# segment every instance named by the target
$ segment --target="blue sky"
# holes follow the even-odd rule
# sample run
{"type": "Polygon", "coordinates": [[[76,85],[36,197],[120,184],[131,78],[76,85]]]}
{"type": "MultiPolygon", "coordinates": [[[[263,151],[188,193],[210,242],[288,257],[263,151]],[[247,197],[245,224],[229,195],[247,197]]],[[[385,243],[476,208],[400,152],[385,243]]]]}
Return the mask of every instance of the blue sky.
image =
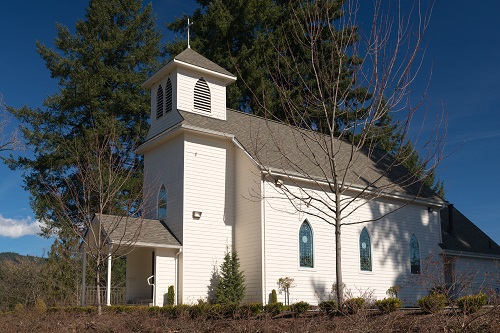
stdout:
{"type": "MultiPolygon", "coordinates": [[[[499,244],[500,236],[500,152],[500,78],[500,1],[484,1],[473,3],[463,0],[442,0],[435,3],[431,24],[426,36],[426,54],[420,80],[416,82],[414,93],[425,86],[432,67],[432,77],[430,82],[428,107],[431,112],[444,103],[448,111],[448,136],[446,153],[451,155],[441,163],[437,175],[446,182],[447,199],[499,244]]],[[[55,24],[59,22],[72,29],[78,18],[84,18],[87,1],[79,0],[70,1],[56,0],[34,1],[2,1],[0,17],[0,93],[8,105],[19,107],[25,104],[32,107],[41,106],[43,99],[58,90],[57,81],[51,78],[44,62],[36,52],[35,40],[51,46],[56,33],[55,24]]],[[[29,194],[22,189],[21,173],[11,171],[2,164],[0,168],[0,252],[11,251],[26,254],[41,255],[49,249],[52,241],[37,236],[38,226],[29,205],[29,194]]],[[[164,41],[174,38],[162,25],[185,13],[191,14],[196,5],[194,0],[175,1],[165,0],[154,0],[153,7],[158,19],[157,24],[165,36],[164,41]]],[[[13,120],[10,130],[17,125],[13,120]]]]}

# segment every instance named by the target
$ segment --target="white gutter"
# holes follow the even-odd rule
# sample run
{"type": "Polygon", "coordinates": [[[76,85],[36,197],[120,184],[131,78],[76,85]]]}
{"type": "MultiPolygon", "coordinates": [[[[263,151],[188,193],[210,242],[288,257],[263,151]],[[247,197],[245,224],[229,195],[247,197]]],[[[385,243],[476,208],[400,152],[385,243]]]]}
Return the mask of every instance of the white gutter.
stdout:
{"type": "Polygon", "coordinates": [[[176,264],[175,265],[175,294],[175,305],[179,304],[178,303],[179,295],[178,291],[179,291],[178,285],[179,281],[179,257],[178,257],[181,253],[182,252],[182,248],[180,248],[178,252],[175,255],[176,264]]]}
{"type": "Polygon", "coordinates": [[[262,192],[261,199],[261,237],[262,241],[261,248],[261,255],[262,263],[261,261],[262,279],[262,304],[267,304],[267,299],[266,295],[267,289],[267,285],[266,254],[266,233],[265,224],[266,226],[265,219],[265,183],[264,174],[261,177],[261,194],[262,192]]]}

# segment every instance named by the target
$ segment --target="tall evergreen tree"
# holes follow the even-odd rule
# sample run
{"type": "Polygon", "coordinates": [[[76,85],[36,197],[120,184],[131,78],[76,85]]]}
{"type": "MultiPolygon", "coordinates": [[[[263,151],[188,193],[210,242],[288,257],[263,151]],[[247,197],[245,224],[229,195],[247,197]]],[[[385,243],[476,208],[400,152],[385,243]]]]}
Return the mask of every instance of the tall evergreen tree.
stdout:
{"type": "MultiPolygon", "coordinates": [[[[47,227],[42,231],[46,234],[58,233],[60,237],[70,237],[71,233],[65,232],[64,226],[53,211],[47,183],[60,179],[59,190],[62,195],[70,191],[66,182],[61,181],[72,177],[78,157],[67,154],[66,146],[70,141],[76,145],[88,135],[88,130],[113,127],[119,138],[120,154],[132,155],[136,144],[144,138],[148,127],[149,95],[141,89],[141,83],[145,81],[157,67],[160,54],[160,35],[156,28],[150,4],[142,8],[141,0],[91,0],[86,11],[85,19],[76,21],[74,34],[65,26],[58,24],[54,50],[38,42],[37,49],[54,79],[59,81],[59,92],[46,98],[42,107],[34,108],[25,106],[18,109],[12,108],[7,109],[22,123],[22,133],[27,145],[33,152],[33,156],[15,158],[11,156],[8,161],[11,168],[23,170],[25,187],[31,194],[31,205],[37,217],[47,223],[47,227]]],[[[140,173],[124,186],[123,195],[141,191],[142,177],[140,173]]],[[[69,213],[76,212],[76,204],[67,202],[69,213]]]]}
{"type": "MultiPolygon", "coordinates": [[[[323,114],[317,112],[318,101],[310,100],[307,96],[320,95],[309,90],[315,90],[314,74],[311,68],[312,62],[333,80],[333,89],[321,92],[324,101],[332,99],[332,95],[337,94],[343,98],[333,98],[339,103],[328,107],[337,108],[334,135],[341,136],[345,128],[354,126],[367,117],[366,113],[372,105],[387,106],[383,96],[374,96],[368,87],[357,83],[356,70],[364,61],[348,49],[356,47],[359,40],[357,27],[344,20],[346,0],[303,1],[273,0],[197,0],[200,7],[189,17],[194,24],[191,28],[191,47],[208,58],[238,75],[240,79],[226,89],[228,107],[264,116],[263,106],[273,113],[265,116],[290,122],[283,109],[283,100],[291,101],[295,105],[301,105],[308,111],[302,121],[308,124],[293,124],[300,126],[309,127],[328,134],[330,119],[326,119],[323,114]],[[302,43],[301,35],[315,33],[321,30],[321,38],[316,39],[315,52],[311,52],[311,47],[302,43]],[[296,20],[315,22],[299,30],[292,24],[296,20]],[[332,32],[321,27],[335,27],[336,31],[332,32]],[[325,57],[313,59],[313,54],[325,57]],[[326,15],[317,12],[318,7],[322,10],[326,15]],[[330,22],[322,21],[326,16],[330,22]]],[[[407,142],[390,113],[386,113],[371,129],[371,145],[392,153],[407,142]]],[[[186,41],[181,36],[166,46],[166,51],[174,57],[186,47],[186,41]]],[[[432,169],[426,179],[427,185],[444,196],[443,182],[436,182],[432,169]]],[[[166,26],[176,33],[184,33],[187,17],[181,17],[166,26]]],[[[402,161],[409,169],[421,167],[422,160],[417,158],[417,165],[402,161]]],[[[356,136],[341,138],[355,142],[356,136]]]]}

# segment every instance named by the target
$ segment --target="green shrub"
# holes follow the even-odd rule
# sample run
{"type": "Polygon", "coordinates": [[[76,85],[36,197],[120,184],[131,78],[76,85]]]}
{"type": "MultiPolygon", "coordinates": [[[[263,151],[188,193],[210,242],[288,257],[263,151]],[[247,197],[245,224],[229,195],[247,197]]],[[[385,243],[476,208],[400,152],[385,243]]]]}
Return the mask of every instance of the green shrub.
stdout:
{"type": "Polygon", "coordinates": [[[92,306],[85,307],[77,306],[73,306],[71,307],[66,307],[52,308],[51,307],[51,311],[63,311],[67,313],[85,313],[89,314],[94,313],[97,311],[96,307],[92,306]],[[52,310],[53,309],[59,309],[57,310],[52,310]]]}
{"type": "Polygon", "coordinates": [[[420,298],[417,303],[421,310],[425,312],[426,313],[437,313],[443,310],[446,305],[446,295],[437,293],[433,293],[433,294],[420,298]]]}
{"type": "Polygon", "coordinates": [[[238,310],[239,316],[241,318],[249,318],[257,316],[262,310],[263,306],[262,307],[262,303],[247,303],[249,304],[244,304],[240,306],[238,310]]]}
{"type": "Polygon", "coordinates": [[[355,297],[357,298],[353,298],[345,300],[342,309],[344,313],[351,314],[355,314],[364,307],[365,299],[361,297],[355,297]]]}
{"type": "Polygon", "coordinates": [[[24,310],[24,305],[20,303],[16,303],[13,310],[15,314],[21,314],[24,310]]]}
{"type": "Polygon", "coordinates": [[[128,305],[112,305],[104,307],[104,311],[112,313],[130,313],[136,310],[136,307],[128,305]]]}
{"type": "Polygon", "coordinates": [[[401,291],[402,287],[397,285],[393,286],[391,286],[386,292],[387,295],[391,298],[396,298],[398,297],[398,293],[401,291]]]}
{"type": "Polygon", "coordinates": [[[174,305],[175,299],[175,295],[174,286],[172,285],[168,287],[167,298],[167,305],[174,305]]]}
{"type": "Polygon", "coordinates": [[[39,298],[40,299],[37,299],[34,305],[34,311],[38,314],[42,314],[47,312],[47,307],[43,299],[39,298]]]}
{"type": "Polygon", "coordinates": [[[265,306],[264,307],[264,311],[269,314],[273,316],[275,316],[282,312],[283,310],[283,303],[279,302],[275,302],[277,303],[268,304],[265,306]]]}
{"type": "Polygon", "coordinates": [[[227,304],[236,303],[238,304],[244,299],[246,287],[244,274],[240,269],[240,263],[236,251],[230,252],[228,248],[220,268],[217,286],[215,286],[215,303],[222,303],[227,304]]]}
{"type": "Polygon", "coordinates": [[[292,313],[298,315],[306,313],[309,309],[310,308],[310,304],[306,302],[303,301],[292,304],[290,307],[290,311],[291,309],[292,313]]]}
{"type": "Polygon", "coordinates": [[[338,309],[338,305],[336,301],[332,300],[328,301],[324,301],[319,304],[319,307],[321,311],[329,315],[331,315],[335,314],[338,309]]]}
{"type": "Polygon", "coordinates": [[[400,299],[393,297],[389,297],[391,298],[385,298],[382,300],[377,300],[375,303],[376,307],[383,313],[390,313],[395,311],[399,309],[402,305],[402,301],[400,299]]]}
{"type": "Polygon", "coordinates": [[[236,318],[238,314],[238,311],[239,307],[237,303],[225,303],[223,304],[215,304],[210,306],[210,316],[212,319],[229,318],[236,318]]]}
{"type": "Polygon", "coordinates": [[[163,316],[167,318],[174,319],[176,316],[175,309],[176,309],[174,305],[165,305],[159,309],[159,313],[163,315],[163,316]]]}
{"type": "Polygon", "coordinates": [[[173,307],[173,314],[174,318],[183,318],[187,317],[190,313],[190,308],[192,308],[188,305],[183,304],[179,304],[173,307]]]}
{"type": "Polygon", "coordinates": [[[210,313],[211,309],[211,305],[205,302],[199,302],[198,304],[192,305],[189,309],[189,313],[191,318],[193,319],[202,318],[207,318],[210,313]]]}
{"type": "Polygon", "coordinates": [[[480,310],[482,306],[486,305],[487,301],[487,296],[483,293],[479,293],[479,294],[467,296],[464,296],[458,299],[456,303],[459,309],[465,313],[466,314],[471,314],[475,313],[480,310]]]}
{"type": "Polygon", "coordinates": [[[268,303],[273,304],[278,302],[277,293],[275,289],[273,289],[271,293],[270,302],[268,303]]]}

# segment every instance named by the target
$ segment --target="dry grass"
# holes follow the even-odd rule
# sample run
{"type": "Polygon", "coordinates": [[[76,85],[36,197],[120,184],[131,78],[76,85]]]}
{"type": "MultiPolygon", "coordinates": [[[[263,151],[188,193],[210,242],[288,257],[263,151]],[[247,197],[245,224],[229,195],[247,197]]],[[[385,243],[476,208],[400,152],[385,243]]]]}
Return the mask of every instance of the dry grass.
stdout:
{"type": "Polygon", "coordinates": [[[119,314],[105,313],[101,316],[80,312],[72,313],[58,312],[38,313],[28,310],[16,313],[10,313],[0,314],[0,332],[136,332],[285,332],[486,332],[500,332],[500,308],[483,308],[480,312],[472,316],[466,316],[457,312],[449,311],[439,314],[423,314],[419,311],[399,311],[391,314],[383,315],[375,311],[363,311],[355,315],[330,317],[317,313],[309,313],[303,317],[295,318],[286,315],[276,318],[272,318],[262,315],[257,318],[236,320],[228,319],[199,319],[193,320],[189,318],[175,319],[169,319],[159,315],[152,316],[140,311],[119,314]]]}

